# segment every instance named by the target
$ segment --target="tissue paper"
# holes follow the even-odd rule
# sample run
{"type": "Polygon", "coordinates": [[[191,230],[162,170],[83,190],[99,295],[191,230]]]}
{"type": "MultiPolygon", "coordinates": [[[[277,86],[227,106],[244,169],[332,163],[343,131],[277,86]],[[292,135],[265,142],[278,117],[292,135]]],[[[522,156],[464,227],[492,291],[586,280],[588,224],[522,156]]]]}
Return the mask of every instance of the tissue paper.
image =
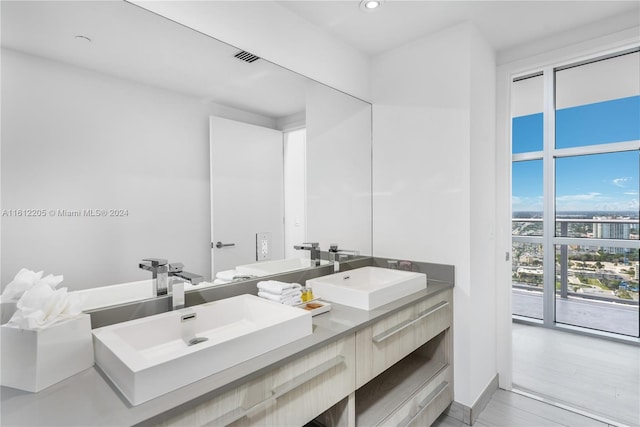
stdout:
{"type": "Polygon", "coordinates": [[[48,327],[56,323],[79,316],[82,312],[82,306],[80,296],[67,293],[67,288],[63,288],[56,290],[44,283],[39,283],[24,293],[17,303],[17,310],[7,324],[9,326],[25,329],[40,329],[48,327]]]}
{"type": "Polygon", "coordinates": [[[25,268],[22,268],[16,275],[13,281],[7,285],[1,296],[1,301],[4,302],[16,301],[20,299],[26,291],[30,289],[37,284],[43,284],[49,286],[52,290],[63,281],[63,276],[54,276],[50,274],[42,279],[43,271],[35,272],[25,268]]]}
{"type": "Polygon", "coordinates": [[[49,275],[43,278],[43,271],[36,272],[23,268],[18,273],[2,294],[2,301],[5,302],[17,300],[15,312],[6,325],[10,327],[25,329],[41,329],[46,328],[56,323],[79,316],[82,312],[82,301],[79,295],[69,294],[67,288],[55,289],[63,281],[63,276],[57,276],[49,275]]]}

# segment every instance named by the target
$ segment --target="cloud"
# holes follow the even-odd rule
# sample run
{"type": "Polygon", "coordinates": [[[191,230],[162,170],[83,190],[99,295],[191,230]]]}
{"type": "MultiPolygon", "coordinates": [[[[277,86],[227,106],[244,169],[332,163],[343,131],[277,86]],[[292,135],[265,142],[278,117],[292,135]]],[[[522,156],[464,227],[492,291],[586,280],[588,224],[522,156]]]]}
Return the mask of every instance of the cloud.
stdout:
{"type": "Polygon", "coordinates": [[[625,192],[622,194],[627,195],[634,196],[638,195],[638,192],[630,191],[632,192],[625,192]]]}
{"type": "Polygon", "coordinates": [[[593,192],[592,193],[584,194],[567,195],[555,197],[557,202],[564,202],[585,201],[594,200],[598,198],[602,195],[601,193],[593,192]]]}
{"type": "Polygon", "coordinates": [[[612,180],[612,183],[616,186],[621,187],[625,187],[627,181],[631,180],[633,178],[629,177],[619,177],[621,178],[616,178],[612,180]]]}
{"type": "Polygon", "coordinates": [[[529,211],[533,210],[535,211],[542,210],[543,204],[543,200],[542,196],[531,197],[523,196],[519,196],[513,195],[511,199],[514,211],[529,211]]]}

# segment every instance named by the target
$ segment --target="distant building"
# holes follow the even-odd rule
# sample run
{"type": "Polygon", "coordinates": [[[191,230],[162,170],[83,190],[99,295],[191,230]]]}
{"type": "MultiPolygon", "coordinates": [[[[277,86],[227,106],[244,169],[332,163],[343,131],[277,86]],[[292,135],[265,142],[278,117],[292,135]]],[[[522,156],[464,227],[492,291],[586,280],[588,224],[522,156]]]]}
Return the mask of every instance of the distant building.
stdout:
{"type": "MultiPolygon", "coordinates": [[[[603,239],[621,239],[626,240],[630,239],[631,223],[620,223],[600,222],[598,223],[594,223],[594,238],[603,239]]],[[[601,247],[602,250],[609,253],[624,253],[624,248],[614,247],[601,247]]],[[[626,219],[630,218],[615,218],[611,216],[605,217],[595,217],[592,219],[599,220],[626,219]]]]}
{"type": "Polygon", "coordinates": [[[635,275],[634,277],[636,281],[640,280],[640,262],[636,262],[635,265],[635,275]]]}
{"type": "Polygon", "coordinates": [[[528,253],[525,253],[521,255],[518,260],[520,265],[527,265],[532,264],[535,259],[532,255],[528,253]]]}

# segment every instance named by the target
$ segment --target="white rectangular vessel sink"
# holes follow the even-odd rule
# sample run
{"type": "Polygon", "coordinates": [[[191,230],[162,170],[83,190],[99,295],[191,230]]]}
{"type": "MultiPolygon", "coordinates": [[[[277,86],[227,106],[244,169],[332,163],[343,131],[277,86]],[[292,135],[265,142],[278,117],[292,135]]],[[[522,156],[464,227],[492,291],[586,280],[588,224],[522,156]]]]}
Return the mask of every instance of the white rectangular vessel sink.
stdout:
{"type": "Polygon", "coordinates": [[[134,406],[191,383],[311,334],[312,330],[312,315],[305,310],[274,303],[252,295],[241,295],[235,297],[99,328],[93,330],[95,362],[134,406]]]}
{"type": "Polygon", "coordinates": [[[315,296],[325,300],[365,310],[371,310],[396,300],[427,288],[427,275],[422,273],[375,267],[364,267],[343,272],[311,279],[306,282],[313,290],[315,296]]]}
{"type": "Polygon", "coordinates": [[[152,279],[119,284],[80,290],[70,292],[74,294],[80,295],[83,300],[83,310],[87,311],[99,308],[152,298],[154,296],[152,279]]]}
{"type": "MultiPolygon", "coordinates": [[[[138,281],[74,291],[70,293],[80,295],[83,301],[82,306],[84,311],[87,311],[105,307],[154,298],[153,280],[150,279],[138,281]]],[[[214,286],[212,283],[203,281],[196,285],[184,281],[184,291],[203,289],[207,287],[214,286]]],[[[183,281],[170,276],[169,280],[175,283],[183,281]]]]}
{"type": "MultiPolygon", "coordinates": [[[[236,266],[235,270],[239,273],[242,274],[252,275],[261,277],[281,273],[314,267],[315,267],[315,263],[308,258],[290,258],[288,259],[276,260],[236,266]]],[[[327,265],[330,261],[322,259],[320,265],[327,265]]]]}

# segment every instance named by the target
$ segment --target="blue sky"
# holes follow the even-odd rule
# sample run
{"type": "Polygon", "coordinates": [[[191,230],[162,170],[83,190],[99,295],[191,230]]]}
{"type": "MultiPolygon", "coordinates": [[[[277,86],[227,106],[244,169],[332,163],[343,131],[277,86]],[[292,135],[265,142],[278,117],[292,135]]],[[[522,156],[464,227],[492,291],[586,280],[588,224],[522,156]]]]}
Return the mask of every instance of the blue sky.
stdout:
{"type": "MultiPolygon", "coordinates": [[[[621,211],[638,210],[640,154],[638,150],[627,152],[560,158],[556,160],[556,210],[561,211],[621,211]]],[[[625,98],[559,110],[556,117],[557,127],[556,139],[558,148],[562,148],[634,140],[640,140],[640,96],[625,98]]],[[[512,177],[512,205],[514,211],[542,211],[542,160],[513,162],[512,177]]],[[[513,153],[542,150],[542,114],[513,118],[513,153]]]]}

